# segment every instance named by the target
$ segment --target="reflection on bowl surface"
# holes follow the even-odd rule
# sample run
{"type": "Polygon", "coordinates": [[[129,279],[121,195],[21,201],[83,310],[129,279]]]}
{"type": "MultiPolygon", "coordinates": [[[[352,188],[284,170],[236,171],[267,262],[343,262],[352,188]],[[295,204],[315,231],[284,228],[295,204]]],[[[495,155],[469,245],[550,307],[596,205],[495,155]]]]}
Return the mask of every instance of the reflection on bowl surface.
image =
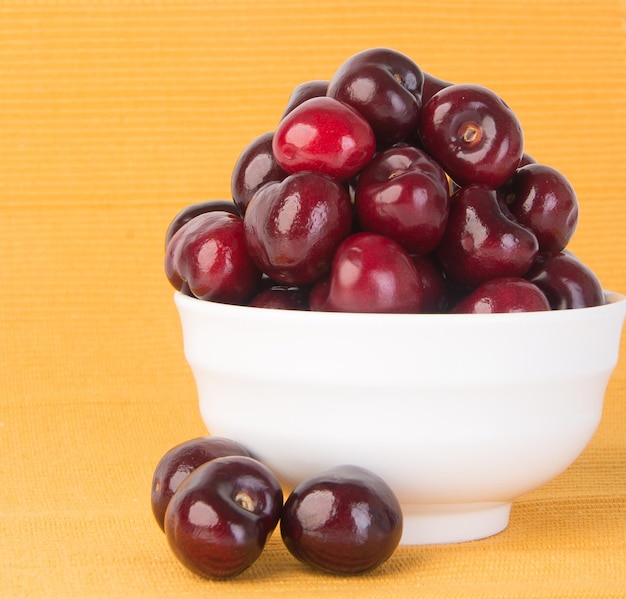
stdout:
{"type": "Polygon", "coordinates": [[[626,297],[607,291],[607,305],[590,308],[514,314],[347,314],[263,309],[205,302],[178,293],[174,294],[182,325],[185,355],[197,384],[202,417],[211,433],[237,440],[263,461],[288,485],[294,485],[326,468],[348,463],[364,466],[385,479],[398,495],[405,515],[403,544],[449,543],[483,538],[506,529],[513,499],[551,480],[570,466],[589,443],[599,423],[607,384],[617,363],[623,322],[626,315],[626,297]]]}

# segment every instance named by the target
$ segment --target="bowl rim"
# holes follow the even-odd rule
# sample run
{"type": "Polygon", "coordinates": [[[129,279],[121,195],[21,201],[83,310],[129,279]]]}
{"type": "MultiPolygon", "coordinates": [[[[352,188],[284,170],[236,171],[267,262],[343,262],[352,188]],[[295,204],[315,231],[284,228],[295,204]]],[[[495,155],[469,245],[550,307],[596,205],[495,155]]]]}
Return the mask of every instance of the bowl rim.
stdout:
{"type": "Polygon", "coordinates": [[[482,322],[486,319],[492,322],[501,321],[526,321],[530,322],[546,320],[553,322],[559,319],[569,320],[576,319],[581,315],[603,314],[609,311],[622,312],[622,316],[626,319],[626,295],[610,290],[604,290],[605,304],[582,308],[510,313],[459,314],[445,313],[385,313],[363,312],[340,312],[278,309],[223,303],[192,297],[180,291],[174,291],[174,301],[177,307],[186,311],[193,311],[207,315],[212,314],[226,317],[270,319],[288,323],[292,321],[318,323],[344,322],[348,321],[372,323],[393,322],[415,323],[420,322],[452,321],[456,322],[469,321],[482,322]]]}

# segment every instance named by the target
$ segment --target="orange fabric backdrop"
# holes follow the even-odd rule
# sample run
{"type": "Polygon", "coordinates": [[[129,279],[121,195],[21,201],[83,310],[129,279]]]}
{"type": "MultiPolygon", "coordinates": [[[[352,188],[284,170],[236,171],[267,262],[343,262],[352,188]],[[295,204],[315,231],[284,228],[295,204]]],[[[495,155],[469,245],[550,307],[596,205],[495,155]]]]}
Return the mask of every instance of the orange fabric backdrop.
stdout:
{"type": "Polygon", "coordinates": [[[596,2],[461,0],[454,2],[343,0],[311,2],[220,0],[145,1],[7,1],[0,4],[0,242],[2,297],[0,308],[0,591],[1,597],[187,597],[209,594],[345,595],[381,597],[622,597],[626,595],[626,363],[622,357],[608,389],[603,421],[594,440],[574,466],[556,480],[515,502],[508,530],[492,538],[460,545],[401,548],[381,569],[362,577],[345,579],[316,573],[294,562],[275,535],[260,561],[237,580],[221,583],[200,580],[175,561],[150,513],[149,492],[153,468],[165,450],[178,442],[204,433],[191,376],[183,357],[178,320],[162,266],[164,232],[172,216],[185,205],[208,198],[229,197],[230,171],[240,151],[256,135],[273,129],[293,86],[307,79],[328,78],[345,58],[366,47],[387,46],[407,53],[426,70],[447,80],[481,83],[499,92],[522,119],[529,154],[562,170],[578,190],[582,220],[570,248],[596,271],[606,288],[626,292],[625,253],[626,142],[626,4],[619,0],[596,2]]]}

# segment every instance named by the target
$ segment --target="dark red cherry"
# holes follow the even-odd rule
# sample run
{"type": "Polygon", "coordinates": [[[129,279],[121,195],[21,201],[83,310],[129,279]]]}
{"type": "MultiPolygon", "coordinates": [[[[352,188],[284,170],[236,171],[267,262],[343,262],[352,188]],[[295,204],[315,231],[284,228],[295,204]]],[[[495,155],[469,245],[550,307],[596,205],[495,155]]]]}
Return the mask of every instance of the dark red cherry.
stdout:
{"type": "Polygon", "coordinates": [[[516,277],[504,277],[490,280],[475,289],[456,304],[450,312],[455,313],[477,314],[496,313],[505,313],[547,311],[551,309],[550,305],[545,295],[536,285],[525,279],[516,277]]]}
{"type": "Polygon", "coordinates": [[[304,310],[308,310],[309,300],[309,291],[303,288],[284,285],[275,285],[260,292],[251,300],[249,305],[253,307],[273,309],[304,310]]]}
{"type": "Polygon", "coordinates": [[[230,200],[215,199],[201,202],[189,205],[182,209],[173,219],[167,229],[165,242],[166,246],[175,233],[185,224],[195,217],[203,213],[217,211],[228,212],[235,215],[240,216],[239,210],[234,202],[230,200]]]}
{"type": "Polygon", "coordinates": [[[219,457],[234,455],[250,456],[248,450],[240,444],[230,439],[212,436],[191,439],[177,445],[166,452],[157,464],[153,475],[151,495],[151,503],[154,516],[161,529],[164,529],[164,518],[167,507],[172,497],[182,482],[196,469],[203,464],[219,457]]]}
{"type": "Polygon", "coordinates": [[[538,255],[533,265],[524,277],[539,287],[547,297],[552,309],[568,309],[589,307],[602,305],[606,302],[600,281],[591,269],[575,256],[567,251],[561,252],[543,252],[538,255]]]}
{"type": "Polygon", "coordinates": [[[482,86],[467,84],[455,84],[442,88],[422,108],[419,125],[419,134],[425,149],[459,185],[478,184],[496,188],[505,183],[513,174],[519,165],[523,154],[523,135],[520,123],[513,111],[492,91],[482,86]]]}
{"type": "Polygon", "coordinates": [[[445,87],[449,87],[452,83],[441,79],[427,72],[424,72],[424,79],[421,97],[422,105],[426,104],[431,97],[445,87]]]}
{"type": "Polygon", "coordinates": [[[548,165],[535,163],[518,168],[506,186],[506,202],[511,212],[519,223],[531,229],[538,239],[540,251],[561,251],[567,246],[577,227],[579,213],[577,196],[573,187],[563,174],[548,165]]]}
{"type": "Polygon", "coordinates": [[[416,129],[421,103],[421,95],[424,77],[422,71],[411,58],[395,50],[384,48],[373,48],[358,53],[347,59],[339,68],[331,79],[328,89],[328,95],[351,106],[364,116],[374,130],[378,147],[383,148],[412,137],[416,129]]]}
{"type": "Polygon", "coordinates": [[[277,283],[293,286],[309,285],[322,278],[330,269],[334,252],[341,241],[350,234],[352,226],[352,210],[347,191],[339,181],[322,174],[307,171],[291,175],[281,182],[269,183],[259,190],[248,207],[244,220],[246,245],[252,258],[261,270],[277,283]]]}
{"type": "Polygon", "coordinates": [[[403,520],[400,504],[392,490],[380,477],[361,467],[346,465],[331,469],[299,484],[288,497],[283,508],[280,527],[283,540],[291,554],[304,563],[332,573],[355,574],[373,570],[388,559],[395,550],[401,540],[403,520]]]}
{"type": "Polygon", "coordinates": [[[231,174],[231,191],[233,200],[241,215],[245,215],[247,207],[257,190],[268,182],[281,181],[288,175],[278,164],[274,156],[272,149],[273,132],[267,132],[254,139],[243,151],[238,158],[231,174]]]}
{"type": "Polygon", "coordinates": [[[448,215],[449,198],[447,178],[442,169],[423,151],[411,146],[389,148],[376,155],[360,174],[355,195],[355,205],[358,221],[362,230],[375,232],[386,236],[398,242],[411,254],[422,255],[429,253],[437,246],[444,232],[448,215]]]}
{"type": "Polygon", "coordinates": [[[345,239],[336,250],[329,277],[320,281],[311,291],[310,302],[311,310],[354,312],[393,312],[397,313],[420,312],[422,305],[423,289],[420,275],[408,252],[396,242],[389,238],[379,234],[367,232],[353,234],[345,239]]]}
{"type": "Polygon", "coordinates": [[[281,120],[295,108],[307,100],[316,97],[326,96],[329,82],[325,80],[311,80],[300,84],[294,88],[291,94],[282,116],[281,120]]]}
{"type": "Polygon", "coordinates": [[[165,534],[174,555],[190,570],[206,578],[224,579],[236,576],[253,564],[262,552],[269,537],[278,524],[283,503],[283,493],[279,482],[268,468],[253,458],[242,456],[230,456],[217,458],[197,468],[183,481],[170,501],[165,514],[165,534]]]}
{"type": "Polygon", "coordinates": [[[254,263],[246,247],[243,218],[220,210],[201,214],[193,218],[181,227],[173,236],[167,246],[164,264],[166,275],[171,284],[178,290],[182,290],[186,284],[195,297],[205,300],[237,304],[247,301],[257,286],[261,278],[261,272],[254,263]]]}
{"type": "Polygon", "coordinates": [[[444,311],[446,307],[446,302],[448,295],[448,285],[441,269],[431,255],[423,256],[419,256],[413,255],[412,260],[416,267],[422,284],[423,292],[421,312],[426,313],[438,313],[444,311]]]}
{"type": "Polygon", "coordinates": [[[533,232],[508,218],[502,210],[495,191],[482,186],[470,185],[457,191],[451,199],[447,226],[442,239],[435,251],[436,256],[447,276],[460,286],[475,287],[491,279],[499,277],[522,277],[531,266],[538,252],[538,242],[533,232]]]}

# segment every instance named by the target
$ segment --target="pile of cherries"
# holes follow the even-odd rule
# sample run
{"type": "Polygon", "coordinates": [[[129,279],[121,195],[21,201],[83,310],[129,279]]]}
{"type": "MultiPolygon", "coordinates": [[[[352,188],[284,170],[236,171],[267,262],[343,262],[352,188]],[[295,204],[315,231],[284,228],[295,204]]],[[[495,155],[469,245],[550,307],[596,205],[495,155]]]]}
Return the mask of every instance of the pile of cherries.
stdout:
{"type": "Polygon", "coordinates": [[[305,564],[336,574],[356,574],[372,570],[388,559],[401,541],[403,518],[399,502],[386,483],[370,471],[353,465],[342,465],[321,473],[297,485],[284,503],[281,485],[273,473],[241,444],[223,437],[200,437],[182,443],[169,450],[158,463],[153,476],[151,498],[153,513],[175,556],[190,570],[206,578],[223,579],[235,577],[252,565],[262,553],[268,539],[279,523],[282,539],[291,554],[305,564]]]}
{"type": "Polygon", "coordinates": [[[496,93],[480,85],[445,82],[421,70],[411,58],[393,49],[373,48],[351,56],[338,69],[329,81],[308,81],[295,88],[275,130],[257,137],[243,150],[232,172],[232,200],[214,200],[188,206],[173,219],[166,234],[165,274],[175,288],[203,300],[271,308],[352,312],[441,313],[513,312],[587,307],[605,303],[602,287],[592,271],[566,249],[578,223],[578,200],[572,185],[560,172],[525,153],[522,128],[516,115],[496,93]]]}

